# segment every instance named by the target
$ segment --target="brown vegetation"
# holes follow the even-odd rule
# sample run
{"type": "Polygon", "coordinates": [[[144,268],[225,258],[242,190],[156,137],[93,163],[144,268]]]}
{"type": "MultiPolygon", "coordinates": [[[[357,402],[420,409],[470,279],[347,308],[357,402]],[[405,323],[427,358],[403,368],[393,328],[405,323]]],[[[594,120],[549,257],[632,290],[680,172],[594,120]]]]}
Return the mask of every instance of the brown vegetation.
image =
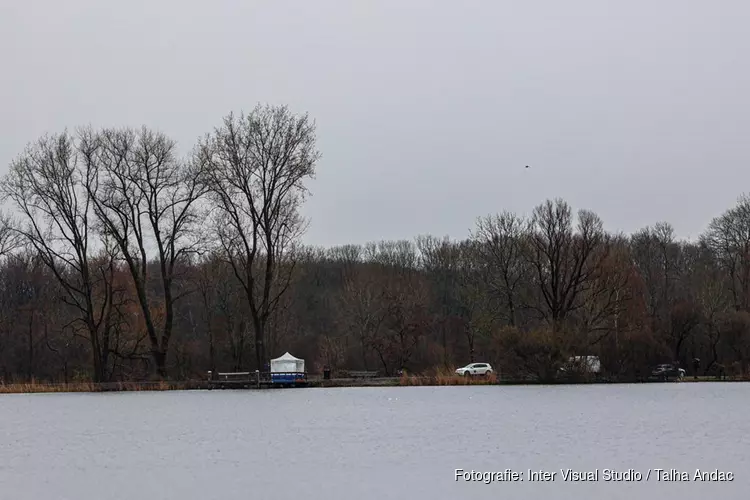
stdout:
{"type": "Polygon", "coordinates": [[[177,390],[191,388],[191,384],[181,383],[171,383],[166,381],[146,382],[131,382],[97,383],[84,381],[80,382],[62,383],[52,383],[40,382],[33,379],[29,382],[21,383],[13,383],[7,384],[0,381],[0,394],[27,393],[83,392],[138,391],[164,391],[177,390]]]}
{"type": "Polygon", "coordinates": [[[183,159],[168,136],[151,130],[91,129],[42,137],[14,160],[0,190],[15,217],[0,216],[0,381],[60,380],[63,386],[31,384],[28,388],[87,387],[85,380],[100,382],[204,378],[206,371],[253,371],[287,350],[308,360],[309,370],[376,370],[385,377],[403,370],[428,376],[400,378],[403,385],[490,383],[453,376],[452,366],[486,360],[507,380],[555,380],[561,366],[573,355],[598,355],[607,377],[631,380],[646,377],[656,363],[677,362],[693,376],[695,357],[698,375],[750,375],[750,197],[742,196],[736,205],[714,219],[697,242],[677,241],[669,224],[661,222],[630,235],[609,234],[596,214],[585,209],[576,213],[564,200],[544,200],[528,218],[507,212],[481,217],[468,238],[460,242],[423,235],[412,241],[386,241],[324,249],[303,247],[298,240],[306,225],[299,211],[318,159],[313,122],[282,107],[258,107],[247,115],[230,116],[183,159]]]}
{"type": "Polygon", "coordinates": [[[426,373],[419,375],[414,375],[404,374],[399,379],[399,385],[404,386],[454,386],[477,385],[488,385],[497,384],[498,378],[496,374],[492,374],[487,376],[475,376],[471,377],[461,376],[455,373],[454,369],[438,368],[430,371],[434,373],[426,373]]]}

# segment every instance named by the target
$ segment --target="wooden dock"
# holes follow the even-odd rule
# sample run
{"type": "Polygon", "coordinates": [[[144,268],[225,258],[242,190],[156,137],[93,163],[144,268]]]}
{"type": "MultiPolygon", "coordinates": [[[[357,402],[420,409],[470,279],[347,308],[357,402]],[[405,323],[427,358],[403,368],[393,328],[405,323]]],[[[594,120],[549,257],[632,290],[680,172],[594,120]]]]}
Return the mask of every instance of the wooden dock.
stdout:
{"type": "Polygon", "coordinates": [[[261,372],[257,370],[253,372],[208,372],[208,389],[239,389],[244,388],[249,389],[299,387],[306,387],[308,383],[307,373],[291,372],[261,372]]]}

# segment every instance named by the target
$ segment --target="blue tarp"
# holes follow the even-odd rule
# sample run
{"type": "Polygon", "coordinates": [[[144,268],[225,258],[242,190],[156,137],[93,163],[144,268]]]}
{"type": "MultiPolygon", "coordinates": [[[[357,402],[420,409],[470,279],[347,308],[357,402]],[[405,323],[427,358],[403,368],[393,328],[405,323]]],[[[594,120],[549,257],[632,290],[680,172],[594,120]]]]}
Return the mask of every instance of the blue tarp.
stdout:
{"type": "Polygon", "coordinates": [[[300,379],[305,379],[305,373],[272,373],[271,376],[272,382],[277,383],[292,383],[300,379]]]}

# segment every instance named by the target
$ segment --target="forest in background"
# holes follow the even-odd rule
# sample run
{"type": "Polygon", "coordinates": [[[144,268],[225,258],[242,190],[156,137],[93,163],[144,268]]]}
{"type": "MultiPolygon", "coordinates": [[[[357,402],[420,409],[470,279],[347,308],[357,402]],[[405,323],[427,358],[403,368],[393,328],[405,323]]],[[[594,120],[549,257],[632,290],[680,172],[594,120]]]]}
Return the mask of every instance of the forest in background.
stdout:
{"type": "Polygon", "coordinates": [[[677,362],[692,374],[694,358],[700,359],[698,374],[750,375],[750,196],[742,195],[734,206],[717,215],[696,242],[678,241],[670,224],[663,221],[629,235],[608,233],[594,211],[573,209],[564,199],[543,200],[528,218],[504,211],[478,218],[467,239],[458,241],[432,236],[329,248],[310,248],[299,241],[308,223],[299,213],[319,159],[314,121],[283,106],[258,106],[247,114],[228,115],[183,158],[176,153],[176,143],[163,133],[148,129],[83,129],[40,137],[13,161],[0,187],[0,195],[13,209],[0,216],[0,380],[115,381],[204,378],[207,371],[252,371],[287,351],[306,360],[309,371],[352,369],[376,370],[385,375],[443,371],[475,361],[490,362],[504,378],[553,380],[571,355],[599,355],[605,374],[625,380],[646,376],[658,363],[677,362]]]}

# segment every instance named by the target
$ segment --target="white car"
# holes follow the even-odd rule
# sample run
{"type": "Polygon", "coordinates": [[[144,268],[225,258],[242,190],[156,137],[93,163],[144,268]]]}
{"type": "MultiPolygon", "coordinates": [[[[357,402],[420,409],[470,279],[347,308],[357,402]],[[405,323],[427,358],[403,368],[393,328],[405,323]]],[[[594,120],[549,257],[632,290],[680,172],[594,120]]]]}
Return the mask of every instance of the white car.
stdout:
{"type": "Polygon", "coordinates": [[[472,376],[476,375],[485,376],[492,374],[493,370],[490,364],[486,363],[472,363],[456,370],[456,374],[463,376],[472,376]]]}

